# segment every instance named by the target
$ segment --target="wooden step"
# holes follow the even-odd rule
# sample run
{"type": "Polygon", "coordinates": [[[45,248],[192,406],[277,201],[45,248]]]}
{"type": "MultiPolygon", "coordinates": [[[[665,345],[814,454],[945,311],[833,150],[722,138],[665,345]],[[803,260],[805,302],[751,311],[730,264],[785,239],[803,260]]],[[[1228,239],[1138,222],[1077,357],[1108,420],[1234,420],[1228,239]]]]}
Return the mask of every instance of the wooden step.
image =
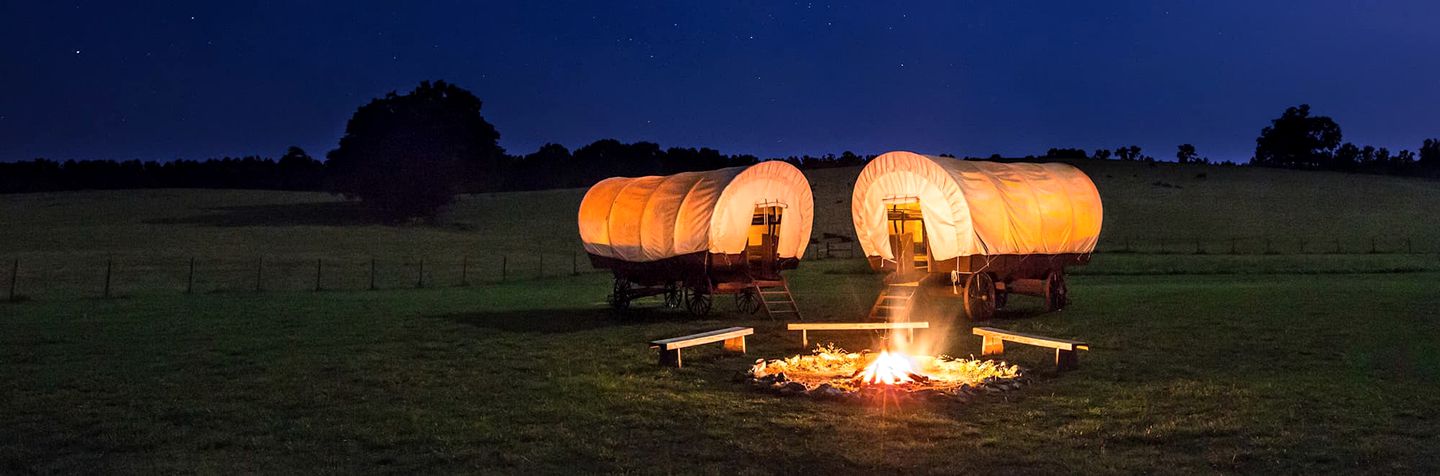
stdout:
{"type": "Polygon", "coordinates": [[[796,318],[802,320],[800,311],[788,287],[788,283],[782,279],[778,280],[753,281],[754,291],[760,296],[761,302],[768,316],[774,317],[778,314],[794,314],[796,318]]]}
{"type": "Polygon", "coordinates": [[[913,300],[918,290],[917,286],[910,285],[910,283],[887,285],[880,293],[872,307],[869,317],[874,320],[890,321],[894,319],[908,317],[908,313],[913,309],[913,300]]]}

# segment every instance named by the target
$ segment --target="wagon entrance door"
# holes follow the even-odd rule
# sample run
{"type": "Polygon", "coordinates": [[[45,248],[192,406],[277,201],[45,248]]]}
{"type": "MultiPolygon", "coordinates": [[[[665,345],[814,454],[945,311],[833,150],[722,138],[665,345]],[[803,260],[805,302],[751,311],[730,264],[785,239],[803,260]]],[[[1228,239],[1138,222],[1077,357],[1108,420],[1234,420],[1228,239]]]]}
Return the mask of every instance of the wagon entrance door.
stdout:
{"type": "Polygon", "coordinates": [[[896,272],[903,274],[917,271],[928,272],[931,268],[928,238],[926,232],[918,199],[903,199],[887,203],[887,224],[891,249],[896,261],[896,272]]]}
{"type": "Polygon", "coordinates": [[[784,207],[777,205],[762,205],[754,209],[751,225],[749,229],[746,251],[747,264],[753,277],[765,279],[778,278],[778,244],[780,229],[783,217],[784,207]]]}

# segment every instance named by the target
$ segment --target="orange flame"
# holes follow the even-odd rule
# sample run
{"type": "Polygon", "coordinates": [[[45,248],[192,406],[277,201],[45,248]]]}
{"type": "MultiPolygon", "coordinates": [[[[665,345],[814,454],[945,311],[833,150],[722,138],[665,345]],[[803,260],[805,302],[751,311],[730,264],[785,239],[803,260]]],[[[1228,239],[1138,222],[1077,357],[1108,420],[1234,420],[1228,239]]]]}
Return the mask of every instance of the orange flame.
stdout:
{"type": "Polygon", "coordinates": [[[898,353],[893,354],[887,351],[882,351],[878,357],[861,371],[859,378],[862,384],[880,384],[893,385],[898,383],[913,382],[911,375],[916,374],[909,359],[902,354],[898,353]]]}

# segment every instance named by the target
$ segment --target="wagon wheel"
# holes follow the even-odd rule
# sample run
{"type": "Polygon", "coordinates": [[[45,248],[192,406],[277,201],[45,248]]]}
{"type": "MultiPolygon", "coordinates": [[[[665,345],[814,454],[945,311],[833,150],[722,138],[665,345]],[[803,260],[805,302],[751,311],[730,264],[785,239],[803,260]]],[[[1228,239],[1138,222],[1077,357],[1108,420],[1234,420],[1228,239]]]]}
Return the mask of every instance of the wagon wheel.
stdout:
{"type": "Polygon", "coordinates": [[[741,313],[748,314],[754,314],[760,309],[761,303],[758,295],[754,289],[747,289],[739,293],[735,294],[735,303],[737,308],[741,313]]]}
{"type": "Polygon", "coordinates": [[[681,289],[673,283],[667,284],[663,295],[664,307],[672,309],[679,308],[682,304],[684,300],[684,295],[681,289]]]}
{"type": "Polygon", "coordinates": [[[607,302],[613,309],[622,310],[627,309],[630,304],[632,283],[626,279],[622,278],[616,278],[613,285],[612,294],[607,297],[607,302]]]}
{"type": "Polygon", "coordinates": [[[1063,309],[1069,304],[1068,293],[1068,285],[1062,272],[1056,271],[1052,271],[1046,275],[1044,286],[1046,307],[1047,311],[1058,311],[1063,309]]]}
{"type": "Polygon", "coordinates": [[[973,273],[967,280],[965,286],[964,306],[967,316],[974,322],[988,321],[994,314],[996,307],[996,291],[993,279],[988,273],[973,273]]]}
{"type": "Polygon", "coordinates": [[[693,315],[698,317],[707,315],[712,306],[712,297],[709,293],[693,287],[687,289],[685,300],[686,309],[693,315]]]}

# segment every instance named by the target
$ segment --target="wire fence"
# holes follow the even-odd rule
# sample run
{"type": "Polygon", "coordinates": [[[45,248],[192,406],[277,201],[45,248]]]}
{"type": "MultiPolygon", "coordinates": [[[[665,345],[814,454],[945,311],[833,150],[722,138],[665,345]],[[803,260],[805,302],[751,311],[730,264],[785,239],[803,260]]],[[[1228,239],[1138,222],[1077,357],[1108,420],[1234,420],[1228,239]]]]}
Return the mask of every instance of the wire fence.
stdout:
{"type": "MultiPolygon", "coordinates": [[[[567,253],[510,253],[476,256],[376,258],[364,257],[288,256],[220,257],[190,256],[76,256],[54,253],[0,259],[0,298],[15,301],[58,298],[115,298],[151,292],[196,294],[238,292],[377,290],[388,289],[458,287],[606,272],[592,267],[589,259],[582,251],[567,253]]],[[[1131,237],[1105,238],[1095,253],[1229,255],[1366,254],[1440,254],[1440,243],[1403,238],[1338,239],[1262,238],[1186,239],[1131,237]]],[[[863,255],[854,241],[826,240],[810,243],[805,259],[854,259],[863,255]]]]}
{"type": "Polygon", "coordinates": [[[458,287],[571,276],[598,272],[583,252],[551,253],[499,254],[476,257],[353,258],[274,256],[239,257],[133,256],[98,257],[30,256],[0,261],[0,297],[18,302],[33,299],[86,297],[113,298],[153,292],[197,294],[236,292],[379,290],[388,289],[458,287]]]}
{"type": "Polygon", "coordinates": [[[1312,254],[1430,254],[1440,252],[1440,247],[1435,242],[1395,236],[1366,238],[1306,238],[1242,237],[1218,238],[1131,237],[1103,237],[1095,252],[1100,253],[1183,254],[1255,255],[1312,254]]]}
{"type": "MultiPolygon", "coordinates": [[[[1335,239],[1246,237],[1218,238],[1134,237],[1103,237],[1094,253],[1254,255],[1357,254],[1427,254],[1440,253],[1440,243],[1401,237],[1384,237],[1335,239]]],[[[859,250],[859,244],[849,239],[811,242],[806,259],[851,258],[863,255],[859,250]]]]}

